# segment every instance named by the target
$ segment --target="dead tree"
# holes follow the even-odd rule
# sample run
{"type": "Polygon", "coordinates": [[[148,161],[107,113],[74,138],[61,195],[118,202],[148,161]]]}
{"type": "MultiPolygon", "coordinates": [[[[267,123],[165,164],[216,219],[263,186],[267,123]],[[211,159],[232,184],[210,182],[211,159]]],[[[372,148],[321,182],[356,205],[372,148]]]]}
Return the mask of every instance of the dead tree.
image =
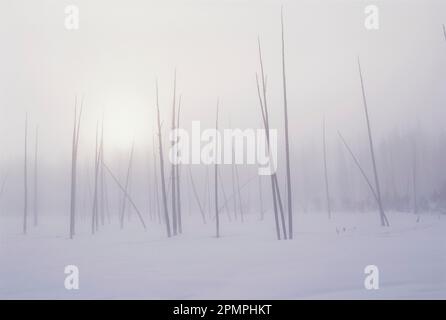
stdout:
{"type": "MultiPolygon", "coordinates": [[[[219,216],[218,199],[218,160],[219,162],[218,155],[218,147],[219,149],[218,142],[218,135],[216,135],[215,138],[215,149],[214,154],[215,160],[214,158],[215,163],[214,168],[214,176],[215,206],[216,228],[216,237],[219,238],[220,236],[219,216]]],[[[215,124],[216,132],[218,132],[218,113],[219,103],[217,99],[216,116],[216,120],[215,124]]]]}
{"type": "MultiPolygon", "coordinates": [[[[344,145],[348,151],[355,163],[368,186],[371,191],[373,196],[379,206],[379,199],[377,193],[362,167],[359,161],[339,131],[338,130],[338,134],[344,145]]],[[[384,219],[387,221],[387,218],[384,219]]]]}
{"type": "Polygon", "coordinates": [[[27,136],[28,118],[26,113],[25,122],[25,126],[24,147],[24,208],[23,229],[23,234],[27,234],[27,225],[28,205],[28,195],[27,174],[27,136]]]}
{"type": "Polygon", "coordinates": [[[326,202],[327,206],[328,218],[331,219],[331,212],[330,195],[329,191],[328,172],[327,168],[326,149],[326,145],[325,116],[323,118],[323,151],[324,171],[325,186],[326,196],[326,202]]]}
{"type": "Polygon", "coordinates": [[[260,215],[260,219],[263,220],[264,218],[263,198],[262,194],[262,190],[261,175],[258,175],[258,179],[259,195],[259,201],[260,215]]]}
{"type": "Polygon", "coordinates": [[[164,169],[163,150],[162,145],[161,128],[160,111],[159,107],[158,90],[158,83],[156,80],[156,103],[157,111],[158,133],[159,150],[160,166],[160,176],[162,189],[162,193],[164,212],[167,234],[168,237],[171,237],[171,232],[169,218],[167,202],[166,189],[165,182],[164,169]]]}
{"type": "MultiPolygon", "coordinates": [[[[171,194],[172,216],[172,220],[173,236],[177,235],[178,223],[177,219],[176,200],[176,187],[175,183],[176,171],[176,166],[174,162],[172,162],[171,167],[171,190],[172,196],[171,194]]],[[[176,123],[175,119],[176,109],[176,72],[175,70],[174,79],[173,93],[172,116],[172,131],[176,130],[175,129],[176,123]]],[[[171,148],[173,148],[175,144],[175,141],[171,141],[171,148]]]]}
{"type": "Polygon", "coordinates": [[[152,144],[153,157],[154,169],[154,180],[155,186],[154,195],[155,199],[156,211],[158,219],[158,222],[161,223],[160,205],[159,201],[158,184],[157,164],[156,158],[155,147],[155,140],[153,135],[152,144]]]}
{"type": "Polygon", "coordinates": [[[415,136],[412,142],[413,146],[412,147],[412,160],[413,158],[412,165],[412,172],[413,192],[413,210],[414,214],[418,214],[417,195],[417,148],[415,138],[415,136]]]}
{"type": "MultiPolygon", "coordinates": [[[[178,220],[177,218],[178,226],[178,231],[181,235],[182,231],[182,227],[181,204],[180,183],[180,165],[181,164],[177,163],[176,168],[176,186],[177,208],[177,212],[178,220]]],[[[176,128],[179,128],[180,122],[180,118],[181,100],[181,96],[180,94],[178,105],[177,118],[176,128]]],[[[178,144],[178,139],[177,142],[178,144]]]]}
{"type": "Polygon", "coordinates": [[[373,168],[375,183],[377,197],[380,215],[381,225],[384,226],[389,226],[389,223],[386,217],[383,207],[380,189],[379,177],[378,175],[376,161],[374,152],[373,139],[370,124],[366,97],[362,74],[360,61],[358,56],[358,69],[360,78],[362,93],[363,103],[365,114],[367,126],[369,142],[371,157],[373,168]]]}
{"type": "Polygon", "coordinates": [[[72,156],[71,179],[71,189],[70,212],[70,239],[74,239],[73,238],[75,234],[75,230],[76,200],[76,190],[77,168],[77,161],[78,147],[80,127],[82,113],[83,103],[83,97],[81,101],[80,111],[77,115],[77,97],[75,100],[73,135],[72,140],[72,156]]]}
{"type": "Polygon", "coordinates": [[[94,183],[93,204],[92,214],[91,229],[93,235],[98,228],[97,224],[98,208],[98,183],[99,167],[100,151],[98,137],[98,121],[96,124],[95,152],[95,172],[94,183]]]}
{"type": "Polygon", "coordinates": [[[34,197],[33,201],[34,209],[34,226],[38,226],[38,125],[36,128],[35,146],[34,163],[34,197]]]}
{"type": "MultiPolygon", "coordinates": [[[[262,55],[261,50],[260,41],[258,38],[258,45],[261,75],[262,90],[260,90],[260,86],[258,76],[256,73],[256,78],[257,90],[262,117],[263,122],[265,131],[268,153],[270,156],[270,162],[272,158],[270,152],[269,122],[269,116],[267,104],[266,93],[266,78],[264,72],[262,55]]],[[[276,232],[278,240],[280,240],[281,236],[279,224],[279,218],[281,223],[283,236],[284,239],[287,239],[287,233],[285,224],[285,220],[278,182],[277,177],[274,171],[270,176],[273,200],[274,216],[275,220],[276,232]],[[280,211],[280,217],[278,216],[280,211]]]]}
{"type": "Polygon", "coordinates": [[[290,165],[289,139],[288,128],[288,113],[287,98],[286,83],[285,60],[285,53],[284,34],[283,11],[283,7],[281,10],[281,24],[282,46],[282,76],[283,84],[284,106],[284,111],[285,133],[286,159],[286,173],[287,189],[288,211],[288,223],[289,231],[288,233],[289,239],[293,239],[293,222],[292,197],[290,165]]]}
{"type": "Polygon", "coordinates": [[[242,202],[241,192],[239,175],[238,168],[239,167],[235,166],[235,173],[237,185],[237,191],[239,203],[239,207],[241,222],[244,222],[244,212],[242,202]]]}
{"type": "Polygon", "coordinates": [[[122,205],[120,215],[120,226],[122,230],[124,227],[124,221],[126,206],[126,202],[128,191],[129,182],[131,171],[133,158],[134,150],[134,142],[132,142],[132,145],[129,157],[129,162],[128,164],[126,178],[123,193],[122,205]]]}
{"type": "Polygon", "coordinates": [[[137,207],[136,205],[127,191],[122,185],[116,177],[108,166],[104,163],[103,164],[104,168],[105,168],[112,178],[113,179],[124,194],[127,199],[137,214],[142,225],[144,229],[146,229],[146,225],[144,221],[143,217],[140,211],[137,207]]]}
{"type": "Polygon", "coordinates": [[[195,198],[199,208],[201,215],[202,215],[203,223],[206,224],[206,221],[205,212],[200,200],[199,197],[193,177],[190,165],[189,166],[189,172],[191,184],[195,198]]]}

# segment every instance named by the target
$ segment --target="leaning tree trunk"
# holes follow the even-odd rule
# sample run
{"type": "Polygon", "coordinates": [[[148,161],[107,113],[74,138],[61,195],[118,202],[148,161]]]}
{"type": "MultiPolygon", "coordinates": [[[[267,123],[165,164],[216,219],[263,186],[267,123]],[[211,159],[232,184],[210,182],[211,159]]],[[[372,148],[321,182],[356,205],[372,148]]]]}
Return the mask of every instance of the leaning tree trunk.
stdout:
{"type": "MultiPolygon", "coordinates": [[[[262,81],[262,95],[260,90],[260,86],[257,74],[256,75],[256,80],[259,103],[260,107],[265,130],[266,132],[266,140],[268,152],[271,161],[270,147],[269,126],[269,118],[266,95],[266,78],[264,72],[260,41],[258,39],[258,45],[260,65],[262,81]]],[[[280,214],[280,220],[282,228],[283,238],[287,240],[287,233],[285,224],[285,220],[282,203],[280,195],[280,189],[278,184],[277,177],[275,172],[270,175],[272,192],[273,198],[273,203],[275,223],[277,236],[278,240],[280,240],[281,236],[279,224],[279,212],[280,214]]]]}
{"type": "Polygon", "coordinates": [[[284,34],[283,11],[281,11],[281,17],[282,51],[282,71],[284,103],[284,113],[285,129],[286,163],[287,198],[288,202],[288,224],[289,230],[288,235],[289,239],[293,239],[293,222],[292,197],[290,165],[289,139],[288,128],[288,113],[287,98],[286,83],[285,60],[285,55],[284,34]]]}
{"type": "Polygon", "coordinates": [[[376,192],[378,200],[378,204],[380,213],[381,226],[389,226],[389,223],[386,217],[383,207],[381,197],[380,186],[376,163],[374,151],[373,140],[370,124],[367,104],[364,86],[361,68],[359,57],[358,58],[358,67],[361,85],[363,102],[367,126],[369,142],[371,157],[373,168],[375,182],[376,192]]]}
{"type": "Polygon", "coordinates": [[[126,208],[126,202],[128,191],[129,182],[131,171],[133,158],[134,148],[134,143],[133,141],[132,145],[129,158],[129,162],[128,164],[126,178],[123,193],[122,205],[120,215],[120,226],[122,230],[124,227],[124,220],[126,208]]]}
{"type": "Polygon", "coordinates": [[[158,82],[156,82],[156,103],[157,111],[158,133],[159,150],[160,166],[160,176],[162,188],[162,193],[164,212],[167,234],[168,237],[171,237],[171,233],[169,217],[168,210],[167,202],[166,189],[164,171],[164,166],[162,142],[161,131],[161,125],[159,105],[158,92],[158,82]]]}
{"type": "Polygon", "coordinates": [[[328,172],[327,168],[326,151],[326,145],[325,116],[323,119],[323,152],[324,170],[325,188],[326,194],[327,210],[328,214],[328,218],[331,219],[331,211],[330,196],[329,191],[328,172]]]}

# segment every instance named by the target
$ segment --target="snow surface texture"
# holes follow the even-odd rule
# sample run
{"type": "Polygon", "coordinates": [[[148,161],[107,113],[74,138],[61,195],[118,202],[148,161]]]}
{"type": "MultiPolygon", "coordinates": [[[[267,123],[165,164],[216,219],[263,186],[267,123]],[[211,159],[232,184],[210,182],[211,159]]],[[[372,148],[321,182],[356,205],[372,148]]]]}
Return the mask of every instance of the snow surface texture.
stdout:
{"type": "Polygon", "coordinates": [[[25,236],[20,233],[21,224],[19,219],[0,217],[0,298],[7,299],[19,298],[32,299],[52,298],[59,299],[128,299],[344,299],[409,299],[446,299],[446,215],[422,214],[419,219],[413,214],[389,213],[391,228],[379,227],[377,212],[349,214],[334,213],[335,217],[330,222],[324,214],[296,214],[295,219],[295,239],[291,241],[279,241],[275,239],[274,225],[269,214],[263,222],[253,215],[247,217],[244,223],[222,221],[222,238],[214,238],[214,225],[211,220],[204,226],[193,216],[184,220],[183,234],[168,240],[163,227],[155,222],[150,223],[147,231],[142,230],[135,215],[123,231],[115,223],[104,227],[93,237],[88,230],[88,220],[79,221],[78,232],[74,240],[68,240],[68,218],[58,220],[53,217],[42,217],[39,228],[30,228],[29,234],[25,236]],[[64,286],[64,267],[71,264],[79,267],[79,290],[67,290],[64,286]],[[364,284],[365,277],[364,268],[368,265],[376,265],[379,269],[379,290],[366,290],[364,284]]]}

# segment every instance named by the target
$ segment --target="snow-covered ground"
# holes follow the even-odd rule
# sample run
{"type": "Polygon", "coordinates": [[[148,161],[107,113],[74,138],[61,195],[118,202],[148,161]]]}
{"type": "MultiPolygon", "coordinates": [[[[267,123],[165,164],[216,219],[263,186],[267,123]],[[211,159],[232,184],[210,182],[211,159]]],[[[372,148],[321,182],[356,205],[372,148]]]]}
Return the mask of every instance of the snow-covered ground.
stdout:
{"type": "Polygon", "coordinates": [[[296,214],[295,219],[295,238],[291,241],[276,241],[274,225],[269,215],[263,222],[252,214],[244,223],[222,220],[222,238],[214,238],[214,225],[211,220],[205,227],[192,216],[184,219],[184,231],[182,235],[167,240],[164,227],[150,222],[147,231],[142,230],[135,215],[122,232],[115,223],[104,227],[94,237],[88,232],[89,220],[80,221],[78,233],[73,241],[68,239],[67,218],[42,217],[39,228],[30,228],[28,236],[21,235],[21,220],[4,216],[0,217],[0,298],[54,298],[58,299],[99,298],[174,299],[329,299],[446,298],[446,217],[435,214],[422,214],[418,223],[414,214],[389,213],[390,228],[379,227],[377,213],[336,214],[332,222],[324,214],[296,214]],[[79,290],[65,290],[65,265],[76,265],[79,269],[79,290]],[[366,265],[376,265],[379,269],[379,290],[366,290],[364,286],[366,265]]]}

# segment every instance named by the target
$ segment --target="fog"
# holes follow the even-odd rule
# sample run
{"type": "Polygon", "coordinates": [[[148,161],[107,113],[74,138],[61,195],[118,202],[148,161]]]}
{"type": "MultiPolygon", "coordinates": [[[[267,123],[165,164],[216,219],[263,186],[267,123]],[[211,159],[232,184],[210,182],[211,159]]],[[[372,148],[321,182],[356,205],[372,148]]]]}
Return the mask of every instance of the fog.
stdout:
{"type": "MultiPolygon", "coordinates": [[[[358,1],[229,1],[76,1],[79,11],[79,30],[67,30],[64,26],[66,1],[3,1],[0,5],[1,36],[0,83],[0,146],[0,174],[6,185],[0,203],[3,212],[12,213],[22,211],[24,123],[28,114],[29,167],[31,171],[36,126],[39,126],[39,184],[43,214],[54,211],[61,213],[68,211],[74,100],[85,97],[80,135],[79,168],[81,197],[93,175],[95,127],[104,118],[105,159],[123,180],[132,142],[135,138],[135,160],[132,191],[142,207],[149,206],[144,196],[152,186],[153,164],[152,147],[155,130],[155,79],[159,82],[161,111],[166,151],[170,120],[174,69],[177,73],[177,91],[182,97],[181,127],[188,129],[192,121],[199,120],[204,128],[214,126],[216,99],[220,99],[220,128],[262,128],[254,74],[259,71],[257,37],[261,41],[268,84],[268,96],[272,127],[279,130],[279,178],[283,180],[284,161],[280,33],[280,4],[284,5],[288,97],[294,196],[302,209],[310,202],[321,211],[324,190],[322,164],[322,117],[326,118],[328,168],[335,202],[345,197],[372,201],[368,189],[337,134],[339,129],[367,170],[371,173],[364,114],[356,58],[361,59],[378,162],[384,193],[396,192],[408,196],[412,177],[412,144],[416,139],[420,196],[428,197],[443,186],[446,178],[442,165],[446,157],[444,127],[446,96],[446,45],[441,25],[446,19],[446,4],[442,1],[404,1],[380,2],[380,30],[364,29],[364,3],[358,1]],[[352,182],[343,187],[347,178],[352,182]]],[[[255,174],[256,167],[240,167],[244,182],[255,174]]],[[[195,166],[195,170],[204,177],[206,168],[195,166]]]]}

